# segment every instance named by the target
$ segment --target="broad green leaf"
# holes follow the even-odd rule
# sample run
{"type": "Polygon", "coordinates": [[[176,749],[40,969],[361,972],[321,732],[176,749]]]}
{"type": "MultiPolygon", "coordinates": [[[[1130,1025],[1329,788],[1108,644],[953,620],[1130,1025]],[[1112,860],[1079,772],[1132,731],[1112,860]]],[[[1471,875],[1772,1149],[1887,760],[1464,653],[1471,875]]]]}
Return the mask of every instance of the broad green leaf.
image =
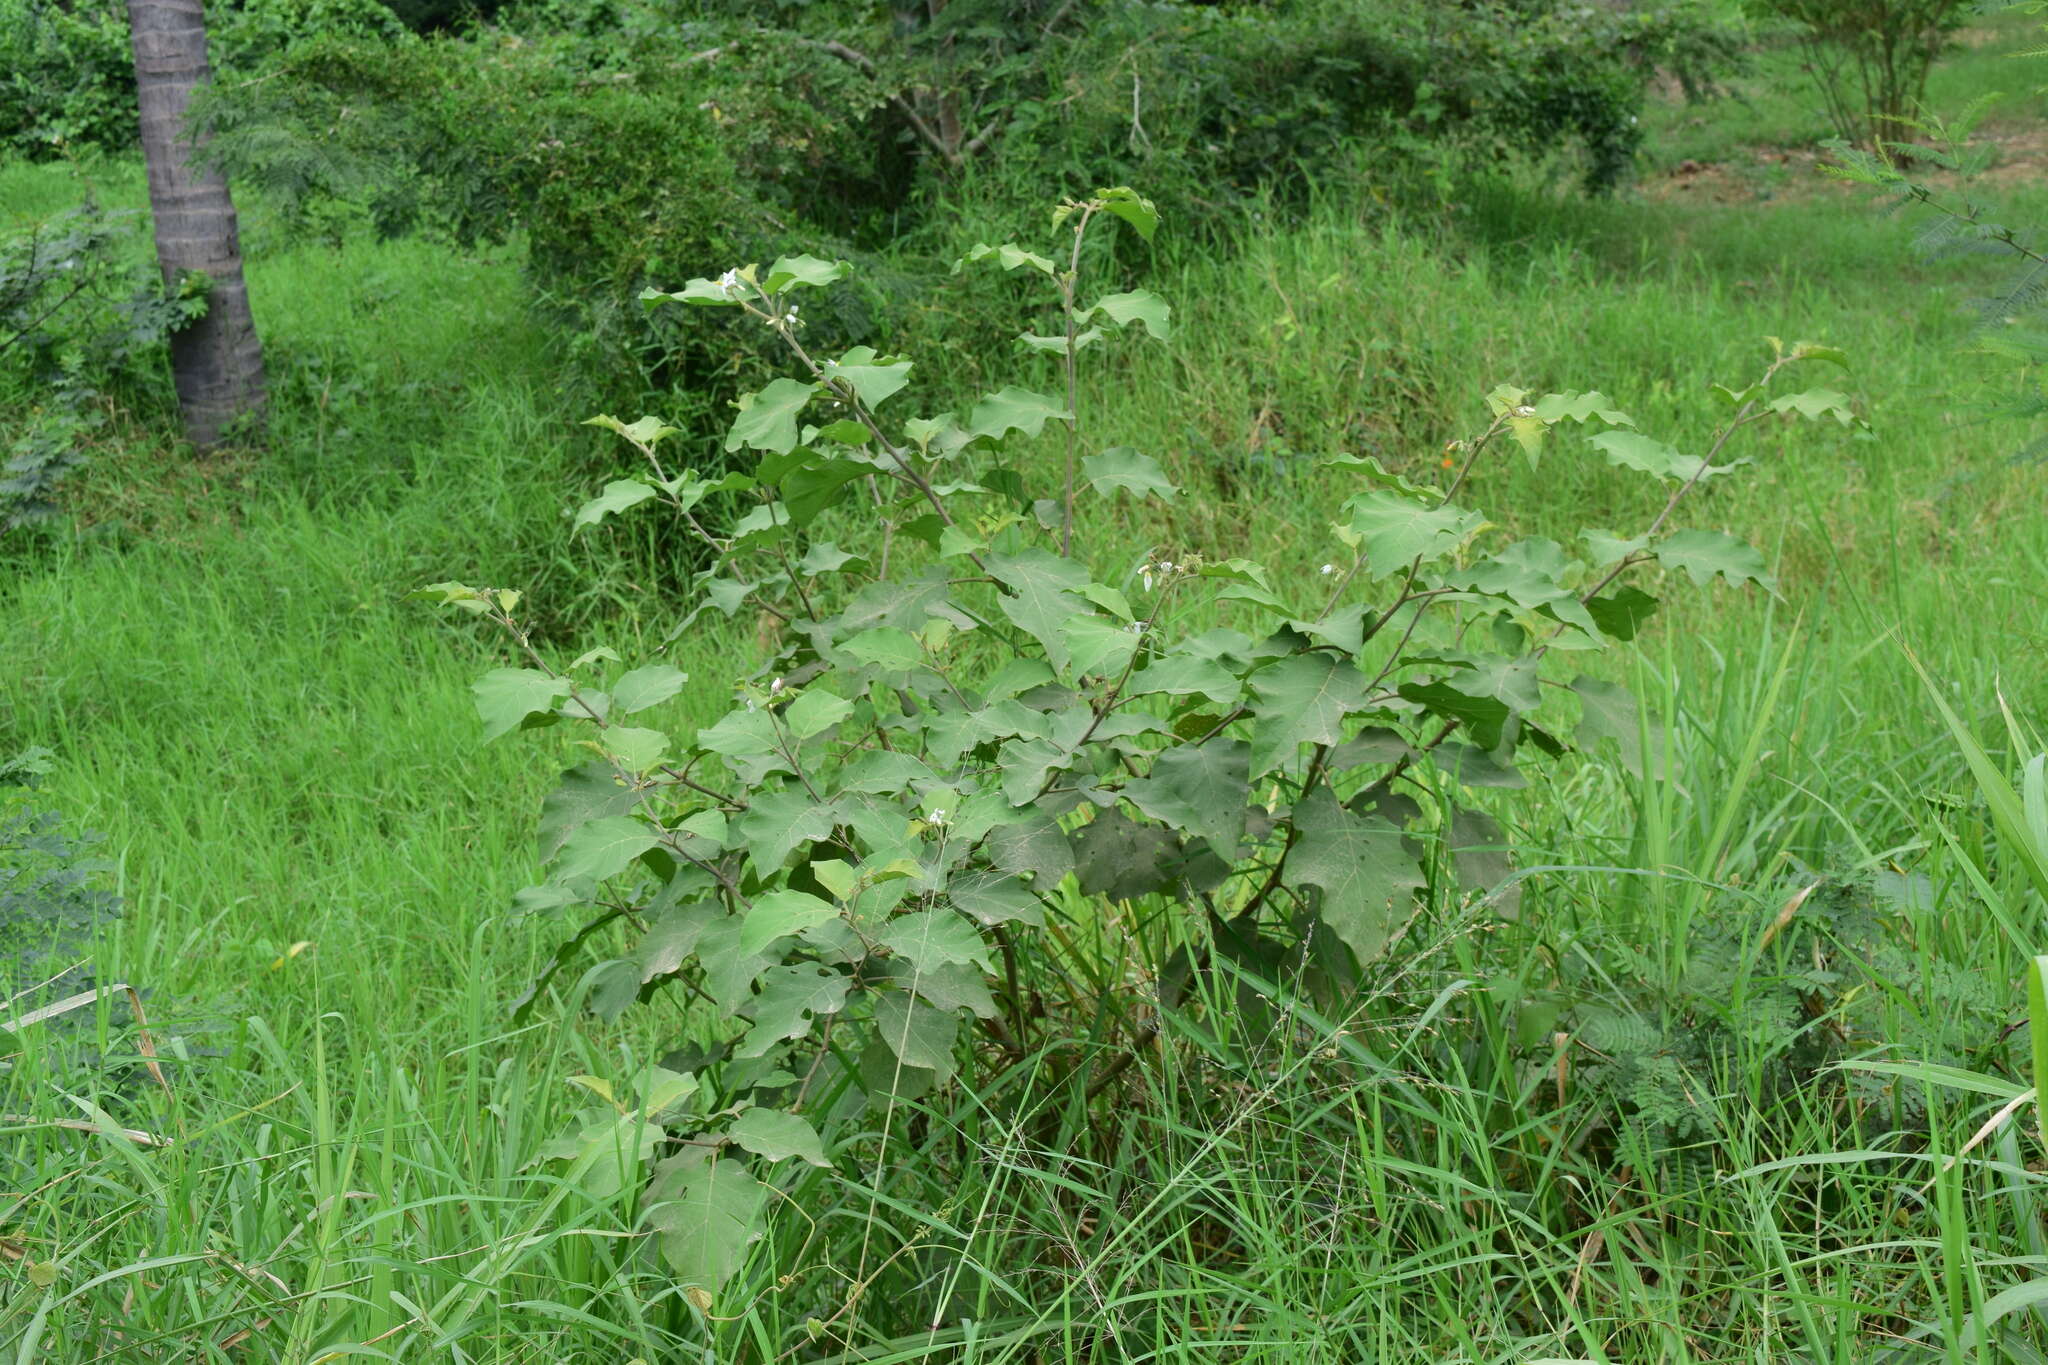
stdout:
{"type": "Polygon", "coordinates": [[[740,953],[748,955],[759,954],[778,939],[835,919],[839,912],[832,903],[807,893],[780,888],[756,896],[745,912],[738,942],[740,953]]]}
{"type": "Polygon", "coordinates": [[[669,665],[653,664],[633,669],[621,677],[612,689],[613,707],[619,714],[632,714],[669,700],[678,694],[688,679],[687,674],[669,665]]]}
{"type": "Polygon", "coordinates": [[[1028,266],[1050,277],[1057,273],[1057,268],[1051,260],[1008,243],[999,246],[977,243],[968,253],[954,263],[952,270],[957,275],[966,264],[996,259],[1005,271],[1013,271],[1021,267],[1028,266]]]}
{"type": "Polygon", "coordinates": [[[802,740],[821,734],[849,717],[854,708],[852,703],[815,684],[807,689],[783,711],[783,720],[797,739],[802,740]]]}
{"type": "Polygon", "coordinates": [[[1496,914],[1511,921],[1519,916],[1522,887],[1520,881],[1510,881],[1514,870],[1511,844],[1497,822],[1485,812],[1461,808],[1452,814],[1447,840],[1460,886],[1469,892],[1491,893],[1489,903],[1496,914]]]}
{"type": "MultiPolygon", "coordinates": [[[[1609,430],[1590,437],[1590,443],[1602,451],[1610,464],[1633,469],[1663,478],[1685,481],[1693,479],[1706,466],[1699,457],[1681,453],[1675,447],[1635,431],[1609,430]]],[[[1714,467],[1709,475],[1727,472],[1732,466],[1714,467]]]]}
{"type": "Polygon", "coordinates": [[[1297,839],[1283,870],[1286,884],[1315,886],[1323,893],[1319,912],[1324,923],[1352,950],[1361,963],[1370,963],[1385,950],[1393,933],[1405,919],[1406,893],[1425,884],[1420,868],[1404,848],[1400,831],[1383,821],[1357,816],[1340,805],[1328,787],[1319,785],[1293,807],[1297,839]]]}
{"type": "Polygon", "coordinates": [[[1637,553],[1648,545],[1647,537],[1624,539],[1602,530],[1588,528],[1580,533],[1580,537],[1587,545],[1592,555],[1592,568],[1604,569],[1637,553]]]}
{"type": "Polygon", "coordinates": [[[813,963],[774,965],[759,974],[760,990],[746,1006],[754,1024],[736,1054],[743,1058],[765,1055],[777,1043],[808,1036],[816,1016],[837,1013],[843,1008],[853,980],[813,963]]]}
{"type": "Polygon", "coordinates": [[[1095,490],[1106,495],[1122,489],[1140,500],[1153,495],[1170,504],[1179,492],[1156,460],[1129,447],[1115,447],[1082,459],[1083,474],[1095,490]]]}
{"type": "Polygon", "coordinates": [[[820,804],[799,786],[757,794],[751,800],[747,812],[734,823],[738,833],[746,842],[752,865],[765,876],[780,867],[797,845],[829,839],[837,825],[837,809],[829,803],[820,804]]]}
{"type": "Polygon", "coordinates": [[[1512,710],[1503,700],[1485,693],[1468,691],[1446,678],[1427,681],[1402,684],[1398,690],[1402,698],[1423,707],[1432,713],[1462,724],[1480,749],[1490,751],[1499,746],[1512,710]]]}
{"type": "Polygon", "coordinates": [[[1034,812],[1019,823],[1001,826],[990,833],[987,844],[990,859],[996,868],[1013,876],[1031,875],[1033,888],[1041,893],[1048,892],[1075,868],[1072,845],[1053,819],[1041,812],[1034,812]]]}
{"type": "MultiPolygon", "coordinates": [[[[1026,332],[1018,336],[1017,341],[1025,349],[1038,352],[1065,355],[1068,349],[1068,339],[1064,334],[1047,336],[1026,332]]],[[[1100,328],[1090,327],[1076,333],[1073,342],[1073,348],[1076,353],[1100,339],[1103,334],[1100,328]]]]}
{"type": "Polygon", "coordinates": [[[1375,489],[1354,496],[1345,504],[1350,519],[1340,528],[1349,543],[1362,550],[1370,574],[1377,579],[1401,571],[1418,558],[1426,562],[1451,553],[1488,524],[1481,515],[1448,504],[1432,507],[1390,491],[1375,489]]]}
{"type": "Polygon", "coordinates": [[[842,860],[835,859],[813,860],[809,865],[813,877],[839,900],[846,901],[852,897],[859,883],[858,873],[852,865],[842,860]]]}
{"type": "Polygon", "coordinates": [[[1013,432],[1020,431],[1033,438],[1039,437],[1048,419],[1070,420],[1071,416],[1063,401],[1014,386],[1007,386],[978,400],[970,413],[966,433],[967,439],[984,438],[1000,441],[1013,432]]]}
{"type": "Polygon", "coordinates": [[[1114,187],[1096,190],[1096,199],[1100,201],[1104,211],[1126,222],[1147,242],[1151,241],[1161,218],[1152,201],[1139,195],[1128,187],[1114,187]]]}
{"type": "Polygon", "coordinates": [[[797,566],[807,575],[817,575],[865,570],[869,563],[865,557],[841,550],[834,542],[820,541],[813,543],[797,566]]]}
{"type": "Polygon", "coordinates": [[[790,521],[800,527],[808,527],[821,513],[843,501],[848,495],[850,486],[871,471],[855,461],[840,459],[824,459],[809,462],[788,471],[776,485],[788,510],[790,521]]]}
{"type": "Polygon", "coordinates": [[[921,911],[891,919],[879,942],[920,969],[958,963],[978,965],[985,971],[993,971],[987,944],[969,921],[951,909],[921,911]]]}
{"type": "Polygon", "coordinates": [[[600,496],[583,504],[575,514],[572,529],[601,522],[606,515],[621,512],[653,497],[656,491],[649,483],[636,479],[609,481],[600,496]]]}
{"type": "Polygon", "coordinates": [[[621,873],[642,854],[655,847],[660,840],[648,824],[629,816],[619,815],[589,821],[574,831],[562,845],[555,872],[557,879],[587,877],[594,881],[602,881],[621,873]]]}
{"type": "Polygon", "coordinates": [[[893,358],[881,358],[872,347],[858,345],[836,360],[825,362],[822,368],[827,380],[843,382],[854,390],[863,404],[871,410],[902,389],[908,382],[912,361],[893,358]]]}
{"type": "Polygon", "coordinates": [[[1707,586],[1718,573],[1734,587],[1752,580],[1775,594],[1775,587],[1761,553],[1748,544],[1722,532],[1688,529],[1665,536],[1651,551],[1659,563],[1668,570],[1684,570],[1698,586],[1707,586]]]}
{"type": "Polygon", "coordinates": [[[1131,820],[1118,809],[1098,811],[1094,819],[1072,834],[1072,843],[1078,882],[1084,894],[1105,896],[1112,900],[1126,900],[1169,891],[1179,883],[1183,861],[1179,841],[1167,830],[1131,820]]]}
{"type": "MultiPolygon", "coordinates": [[[[947,883],[946,894],[954,905],[985,925],[994,925],[1019,920],[1034,927],[1043,923],[1043,911],[1037,900],[1018,879],[997,872],[977,870],[955,873],[947,883]]],[[[1061,838],[1061,848],[1067,849],[1066,841],[1061,838]]]]}
{"type": "MultiPolygon", "coordinates": [[[[1570,686],[1582,702],[1582,716],[1574,737],[1582,749],[1595,749],[1601,739],[1612,739],[1627,770],[1641,777],[1645,772],[1643,745],[1644,727],[1636,699],[1625,688],[1581,675],[1570,686]]],[[[1648,726],[1651,750],[1648,772],[1653,776],[1662,776],[1662,727],[1653,721],[1648,726]]]]}
{"type": "Polygon", "coordinates": [[[736,1159],[713,1157],[706,1161],[687,1153],[697,1164],[680,1165],[660,1177],[652,1191],[655,1201],[645,1217],[680,1288],[715,1293],[744,1262],[749,1247],[765,1235],[763,1214],[768,1192],[736,1159]]]}
{"type": "Polygon", "coordinates": [[[1171,335],[1170,305],[1151,291],[1143,289],[1104,296],[1084,316],[1100,313],[1108,316],[1121,327],[1135,321],[1139,322],[1153,338],[1168,341],[1171,335]]]}
{"type": "Polygon", "coordinates": [[[614,725],[602,731],[601,742],[605,751],[615,757],[627,772],[644,773],[659,766],[667,756],[671,742],[668,735],[653,729],[614,725]]]}
{"type": "Polygon", "coordinates": [[[1063,636],[1075,675],[1096,675],[1113,678],[1120,676],[1130,661],[1140,640],[1135,628],[1091,613],[1078,613],[1067,618],[1062,625],[1063,636]]]}
{"type": "Polygon", "coordinates": [[[933,1072],[941,1080],[952,1075],[953,1049],[959,1019],[951,1013],[939,1010],[918,1000],[906,991],[889,990],[881,993],[875,1001],[874,1014],[880,1036],[894,1055],[906,1064],[933,1072]]]}
{"type": "Polygon", "coordinates": [[[846,262],[829,262],[807,254],[779,258],[771,265],[762,287],[768,294],[779,295],[799,287],[825,287],[846,276],[850,268],[846,262]]]}
{"type": "Polygon", "coordinates": [[[638,297],[645,307],[651,308],[660,302],[677,302],[698,306],[738,306],[741,300],[740,295],[728,292],[719,282],[700,277],[689,280],[681,291],[664,291],[649,287],[643,289],[638,297]]]}
{"type": "Polygon", "coordinates": [[[681,429],[666,424],[655,416],[645,416],[629,424],[620,422],[618,418],[608,415],[600,415],[585,420],[584,425],[596,426],[613,431],[639,447],[650,448],[669,436],[679,434],[681,429]]]}
{"type": "Polygon", "coordinates": [[[1596,419],[1614,426],[1634,426],[1633,419],[1613,406],[1606,396],[1596,391],[1582,393],[1572,391],[1545,395],[1533,404],[1536,418],[1546,423],[1569,420],[1583,424],[1596,419]]]}
{"type": "Polygon", "coordinates": [[[739,400],[740,411],[731,426],[724,447],[729,453],[743,447],[786,455],[796,447],[798,440],[798,415],[815,394],[815,385],[780,376],[756,393],[745,395],[739,400]]]}
{"type": "Polygon", "coordinates": [[[908,632],[894,627],[880,627],[858,633],[846,641],[843,647],[846,653],[863,662],[892,671],[905,671],[921,667],[925,661],[925,655],[916,638],[908,632]]]}
{"type": "Polygon", "coordinates": [[[1005,616],[1043,645],[1048,659],[1058,673],[1068,674],[1072,663],[1063,626],[1068,618],[1081,611],[1085,604],[1075,593],[1091,581],[1083,566],[1033,546],[1013,555],[991,555],[986,562],[990,575],[1012,591],[998,602],[1005,616]]]}
{"type": "Polygon", "coordinates": [[[1335,744],[1342,742],[1342,717],[1365,707],[1365,679],[1353,662],[1321,652],[1293,655],[1252,675],[1250,681],[1256,700],[1250,744],[1250,777],[1255,780],[1291,759],[1302,743],[1335,744]]]}
{"type": "Polygon", "coordinates": [[[476,708],[485,728],[485,743],[521,726],[532,716],[551,712],[556,702],[570,694],[570,681],[565,677],[553,677],[534,669],[499,668],[488,671],[472,685],[476,708]]]}
{"type": "Polygon", "coordinates": [[[639,1181],[641,1167],[657,1155],[664,1132],[636,1115],[622,1115],[600,1110],[586,1110],[586,1117],[595,1117],[570,1135],[542,1144],[536,1160],[567,1160],[583,1172],[576,1183],[594,1199],[610,1199],[639,1181]]]}
{"type": "Polygon", "coordinates": [[[1656,609],[1658,599],[1632,586],[1625,586],[1608,594],[1591,599],[1584,605],[1603,634],[1620,641],[1634,640],[1642,624],[1656,609]]]}
{"type": "Polygon", "coordinates": [[[1126,784],[1123,795],[1145,814],[1194,837],[1205,839],[1216,853],[1227,861],[1235,858],[1243,835],[1250,796],[1250,748],[1245,742],[1218,737],[1197,746],[1179,746],[1160,753],[1147,777],[1126,784]]]}
{"type": "Polygon", "coordinates": [[[796,1114],[756,1106],[741,1114],[727,1129],[727,1136],[741,1148],[772,1163],[796,1157],[822,1168],[830,1168],[817,1132],[807,1120],[796,1114]]]}
{"type": "Polygon", "coordinates": [[[538,854],[543,862],[552,861],[571,835],[591,821],[626,814],[640,803],[645,793],[622,783],[609,763],[593,761],[564,772],[556,788],[543,799],[538,832],[538,854]]]}
{"type": "Polygon", "coordinates": [[[1768,405],[1770,410],[1779,414],[1795,412],[1811,421],[1831,416],[1843,427],[1855,426],[1858,420],[1847,395],[1831,389],[1819,388],[1772,399],[1768,405]]]}
{"type": "Polygon", "coordinates": [[[1243,685],[1236,676],[1215,659],[1176,652],[1155,660],[1132,675],[1125,688],[1126,695],[1136,696],[1157,693],[1177,696],[1200,695],[1224,706],[1234,705],[1242,694],[1243,685]]]}
{"type": "Polygon", "coordinates": [[[1520,540],[1462,572],[1446,573],[1441,580],[1444,584],[1487,595],[1502,597],[1525,609],[1539,612],[1597,634],[1595,621],[1565,582],[1582,566],[1567,560],[1560,546],[1544,537],[1520,540]]]}

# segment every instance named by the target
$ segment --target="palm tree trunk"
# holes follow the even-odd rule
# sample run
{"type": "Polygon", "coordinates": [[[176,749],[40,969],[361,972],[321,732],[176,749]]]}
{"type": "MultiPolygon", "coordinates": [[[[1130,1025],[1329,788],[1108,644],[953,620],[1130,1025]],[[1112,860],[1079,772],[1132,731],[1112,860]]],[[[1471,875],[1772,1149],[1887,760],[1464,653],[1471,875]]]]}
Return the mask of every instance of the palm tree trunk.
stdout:
{"type": "Polygon", "coordinates": [[[188,436],[200,448],[217,445],[235,418],[260,415],[266,398],[262,358],[244,279],[235,209],[223,172],[193,164],[200,145],[189,138],[185,119],[193,90],[209,78],[203,0],[128,0],[141,129],[159,264],[167,288],[176,288],[182,274],[195,271],[207,277],[206,314],[172,334],[170,341],[173,375],[188,436]]]}

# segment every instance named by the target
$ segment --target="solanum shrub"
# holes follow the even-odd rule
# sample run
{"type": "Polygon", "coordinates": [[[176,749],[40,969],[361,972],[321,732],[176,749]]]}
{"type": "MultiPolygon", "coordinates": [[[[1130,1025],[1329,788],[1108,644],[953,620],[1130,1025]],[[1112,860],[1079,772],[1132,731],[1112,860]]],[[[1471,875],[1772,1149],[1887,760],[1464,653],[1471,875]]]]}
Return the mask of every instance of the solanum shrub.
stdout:
{"type": "Polygon", "coordinates": [[[517,590],[447,581],[422,593],[502,626],[521,656],[474,685],[488,739],[539,726],[577,726],[590,753],[545,800],[538,837],[548,876],[517,900],[573,924],[538,992],[565,986],[606,1019],[673,991],[693,1000],[689,1038],[626,1092],[589,1079],[600,1104],[546,1154],[598,1195],[644,1185],[644,1221],[698,1307],[708,1309],[809,1170],[853,1169],[906,1101],[964,1080],[987,1108],[1011,1103],[993,1079],[1021,1067],[1084,1104],[1112,1106],[1159,1043],[1162,1013],[1306,1000],[1327,1016],[1398,966],[1414,924],[1435,912],[1512,913],[1512,849],[1472,792],[1514,782],[1517,766],[1608,742],[1650,773],[1659,761],[1631,699],[1588,662],[1635,639],[1667,580],[1772,590],[1763,555],[1726,531],[1681,523],[1688,493],[1739,470],[1729,439],[1768,419],[1856,420],[1837,390],[1778,391],[1784,374],[1834,351],[1775,343],[1758,379],[1714,390],[1727,415],[1709,446],[1687,453],[1647,434],[1600,392],[1492,391],[1490,422],[1450,450],[1446,483],[1424,486],[1347,453],[1330,458],[1351,482],[1319,572],[1291,578],[1212,547],[1145,549],[1088,533],[1090,500],[1172,501],[1180,494],[1157,459],[1097,435],[1109,421],[1078,409],[1082,360],[1125,344],[1172,344],[1172,306],[1149,290],[1094,292],[1079,270],[1091,232],[1155,233],[1154,205],[1121,187],[1058,205],[1052,253],[1013,243],[976,246],[957,268],[1008,270],[1033,284],[1046,308],[1016,339],[1026,363],[1054,370],[1052,385],[1007,384],[960,411],[919,411],[911,359],[860,347],[825,354],[807,339],[804,313],[849,267],[802,254],[648,293],[651,306],[719,310],[777,339],[795,368],[741,399],[723,443],[743,472],[677,467],[664,421],[593,418],[639,452],[645,472],[609,483],[574,515],[577,526],[661,509],[703,540],[711,562],[674,614],[673,639],[709,614],[766,616],[780,636],[766,665],[742,678],[691,679],[664,657],[548,659],[523,628],[517,590]],[[1483,460],[1603,459],[1661,482],[1669,495],[1647,526],[1508,541],[1463,495],[1483,460]],[[725,713],[699,729],[657,723],[685,688],[724,694],[725,713]],[[695,515],[710,496],[745,497],[752,508],[716,532],[695,515]],[[1105,968],[1096,945],[1115,942],[1129,962],[1105,968]]]}

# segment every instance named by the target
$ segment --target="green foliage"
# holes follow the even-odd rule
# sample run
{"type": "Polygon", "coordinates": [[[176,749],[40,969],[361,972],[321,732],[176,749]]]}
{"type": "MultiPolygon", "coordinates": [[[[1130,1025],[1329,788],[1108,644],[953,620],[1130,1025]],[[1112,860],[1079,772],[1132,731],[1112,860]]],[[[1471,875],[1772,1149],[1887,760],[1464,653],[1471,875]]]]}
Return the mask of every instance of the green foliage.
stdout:
{"type": "Polygon", "coordinates": [[[118,910],[118,899],[97,884],[109,866],[87,855],[97,836],[67,833],[59,816],[42,807],[34,795],[35,784],[51,769],[51,754],[45,749],[30,749],[0,762],[0,958],[8,967],[0,982],[0,998],[33,985],[55,957],[78,950],[85,935],[118,910]]]}
{"type": "MultiPolygon", "coordinates": [[[[136,142],[136,98],[125,0],[0,0],[0,141],[0,146],[32,158],[59,156],[87,147],[124,151],[136,142]]],[[[378,0],[234,0],[206,5],[210,62],[217,72],[245,72],[308,33],[352,34],[388,38],[404,31],[396,16],[378,0]]]]}
{"type": "Polygon", "coordinates": [[[156,273],[133,257],[129,216],[107,213],[90,201],[0,243],[0,371],[37,395],[0,460],[0,535],[56,518],[58,486],[84,463],[95,430],[106,422],[102,399],[110,393],[129,400],[161,398],[167,376],[163,344],[172,329],[204,313],[204,290],[187,285],[167,295],[156,273]]]}
{"type": "Polygon", "coordinates": [[[1979,7],[1970,0],[1746,0],[1753,13],[1791,23],[1807,59],[1806,66],[1840,138],[1872,149],[1903,138],[1919,118],[1931,67],[1951,36],[1979,7]]]}
{"type": "MultiPolygon", "coordinates": [[[[478,708],[491,735],[569,722],[599,757],[569,772],[543,818],[550,879],[521,895],[532,906],[601,908],[555,956],[560,970],[594,930],[625,916],[643,929],[636,948],[587,972],[590,1008],[609,1018],[677,983],[703,995],[726,1020],[713,1061],[685,1066],[699,1097],[666,1122],[690,1147],[653,1182],[654,1224],[699,1230],[670,1242],[686,1287],[711,1299],[740,1258],[702,1259],[701,1231],[716,1222],[729,1249],[760,1233],[767,1168],[744,1168],[731,1146],[758,1153],[728,1122],[736,1103],[807,1117],[832,1144],[862,1113],[1029,1056],[1055,1073],[1085,1079],[1103,1047],[1126,1055],[1089,1084],[1091,1095],[1142,1054],[1157,1025],[1118,992],[1087,989],[1066,935],[1131,912],[1162,921],[1179,965],[1148,961],[1147,974],[1207,983],[1226,961],[1270,977],[1306,970],[1305,1000],[1324,1010],[1384,971],[1429,898],[1491,891],[1508,870],[1504,858],[1454,856],[1450,839],[1498,843],[1497,827],[1462,807],[1455,733],[1497,773],[1564,751],[1542,684],[1547,663],[1610,645],[1593,612],[1634,569],[1763,581],[1761,558],[1728,536],[1669,524],[1739,428],[1816,408],[1767,395],[1780,372],[1823,348],[1782,346],[1642,532],[1605,566],[1576,561],[1550,540],[1490,538],[1487,517],[1454,501],[1482,460],[1510,435],[1528,460],[1554,459],[1574,429],[1634,426],[1600,394],[1532,395],[1506,386],[1445,487],[1423,486],[1349,455],[1337,461],[1357,483],[1322,574],[1290,581],[1249,560],[1077,544],[1076,499],[1165,493],[1142,456],[1090,454],[1092,423],[1073,401],[1084,326],[1105,319],[1135,345],[1169,333],[1169,305],[1144,292],[1094,298],[1079,269],[1088,230],[1113,216],[1146,233],[1158,222],[1151,204],[1120,188],[1057,207],[1058,251],[978,250],[972,256],[1033,273],[1058,321],[1065,399],[1010,385],[960,411],[914,416],[903,395],[914,361],[813,349],[799,303],[847,271],[805,255],[698,279],[650,301],[730,311],[781,341],[800,369],[739,400],[725,448],[755,452],[749,513],[715,535],[689,515],[705,481],[666,462],[667,425],[602,419],[645,459],[644,497],[610,487],[577,515],[580,524],[667,502],[711,556],[678,634],[707,613],[760,612],[780,623],[781,648],[761,675],[735,681],[732,709],[695,732],[617,723],[675,681],[658,660],[605,684],[597,656],[560,669],[533,646],[512,592],[443,582],[421,594],[500,624],[524,656],[478,683],[478,708]],[[1058,466],[1032,455],[1041,434],[1062,453],[1058,466]]],[[[1620,616],[1632,626],[1652,604],[1640,587],[1620,616]]]]}
{"type": "Polygon", "coordinates": [[[1885,873],[1823,879],[1783,889],[1784,905],[1765,923],[1746,914],[1751,902],[1729,900],[1691,926],[1675,977],[1654,954],[1621,943],[1604,947],[1626,970],[1568,974],[1556,993],[1525,1002],[1532,1033],[1557,1028],[1568,1039],[1574,1060],[1566,1084],[1589,1123],[1631,1163],[1668,1161],[1694,1177],[1713,1170],[1712,1136],[1728,1126],[1719,1106],[1733,1075],[1746,1069],[1745,1089],[1759,1105],[1845,1103],[1869,1139],[1925,1125],[1929,1094],[1881,1072],[1842,1069],[1844,1063],[1876,1054],[1944,1067],[1978,1069],[1998,1037],[2011,997],[2001,984],[1953,963],[1932,961],[1914,948],[1908,926],[1936,894],[1925,877],[1885,873]]]}

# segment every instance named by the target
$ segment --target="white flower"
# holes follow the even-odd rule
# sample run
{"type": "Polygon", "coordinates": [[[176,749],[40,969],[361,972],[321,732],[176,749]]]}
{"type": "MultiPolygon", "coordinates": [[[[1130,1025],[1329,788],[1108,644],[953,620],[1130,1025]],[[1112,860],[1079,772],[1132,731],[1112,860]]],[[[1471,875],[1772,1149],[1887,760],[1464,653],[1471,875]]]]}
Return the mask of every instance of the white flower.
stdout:
{"type": "Polygon", "coordinates": [[[1319,573],[1325,576],[1330,575],[1334,569],[1334,564],[1326,563],[1319,568],[1319,573]]]}
{"type": "Polygon", "coordinates": [[[1535,416],[1535,407],[1525,404],[1517,407],[1514,411],[1514,415],[1519,418],[1527,418],[1535,416]]]}
{"type": "Polygon", "coordinates": [[[926,824],[936,827],[943,827],[947,820],[947,813],[945,809],[940,808],[930,811],[926,818],[926,824]]]}
{"type": "Polygon", "coordinates": [[[784,689],[784,681],[781,677],[777,677],[771,682],[770,691],[771,695],[779,694],[784,689]]]}
{"type": "Polygon", "coordinates": [[[741,282],[736,269],[729,269],[722,274],[717,282],[719,288],[724,295],[729,298],[734,297],[740,292],[741,282]]]}
{"type": "Polygon", "coordinates": [[[1140,578],[1145,591],[1150,592],[1153,587],[1153,578],[1151,570],[1148,568],[1141,570],[1140,578]]]}
{"type": "Polygon", "coordinates": [[[1134,622],[1128,626],[1130,633],[1141,636],[1145,631],[1145,624],[1141,622],[1134,622]]]}
{"type": "Polygon", "coordinates": [[[1174,564],[1170,561],[1161,561],[1159,568],[1162,573],[1171,573],[1174,569],[1174,564]]]}

